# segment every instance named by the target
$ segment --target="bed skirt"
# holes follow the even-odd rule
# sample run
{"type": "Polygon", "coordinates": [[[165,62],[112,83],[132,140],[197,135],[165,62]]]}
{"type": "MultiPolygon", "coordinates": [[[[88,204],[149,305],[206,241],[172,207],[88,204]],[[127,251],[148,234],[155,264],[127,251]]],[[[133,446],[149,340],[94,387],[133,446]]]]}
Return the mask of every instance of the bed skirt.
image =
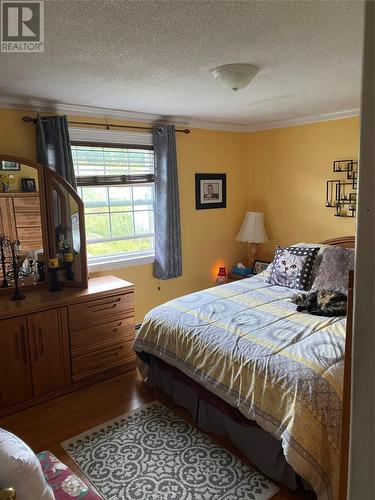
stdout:
{"type": "Polygon", "coordinates": [[[269,433],[260,428],[256,423],[245,418],[237,409],[232,407],[225,402],[202,387],[179,370],[167,364],[153,355],[146,361],[149,366],[147,382],[151,387],[160,389],[170,397],[178,405],[187,410],[198,427],[204,431],[224,436],[254,464],[258,470],[270,478],[283,484],[292,490],[297,490],[302,488],[309,489],[288,463],[286,462],[280,442],[269,433]]]}

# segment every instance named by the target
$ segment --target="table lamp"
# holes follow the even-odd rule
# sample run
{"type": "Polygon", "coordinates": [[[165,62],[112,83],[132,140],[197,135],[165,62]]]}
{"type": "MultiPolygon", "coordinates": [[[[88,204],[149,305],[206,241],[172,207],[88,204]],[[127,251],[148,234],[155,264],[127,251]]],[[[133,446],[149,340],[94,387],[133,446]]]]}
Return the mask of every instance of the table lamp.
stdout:
{"type": "Polygon", "coordinates": [[[236,237],[237,241],[249,242],[249,251],[250,267],[253,267],[254,263],[259,251],[259,244],[264,243],[268,241],[268,237],[264,227],[264,214],[257,212],[246,212],[241,228],[236,237]]]}

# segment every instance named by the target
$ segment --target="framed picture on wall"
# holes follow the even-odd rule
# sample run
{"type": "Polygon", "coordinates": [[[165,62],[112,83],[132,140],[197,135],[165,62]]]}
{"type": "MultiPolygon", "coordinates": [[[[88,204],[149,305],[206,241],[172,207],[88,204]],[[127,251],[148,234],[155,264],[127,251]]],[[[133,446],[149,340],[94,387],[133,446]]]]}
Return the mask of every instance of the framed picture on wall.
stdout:
{"type": "Polygon", "coordinates": [[[195,188],[196,208],[197,210],[219,208],[226,208],[226,174],[195,174],[195,188]]]}
{"type": "Polygon", "coordinates": [[[0,170],[7,171],[20,171],[20,164],[19,162],[9,161],[2,160],[0,163],[0,170]]]}

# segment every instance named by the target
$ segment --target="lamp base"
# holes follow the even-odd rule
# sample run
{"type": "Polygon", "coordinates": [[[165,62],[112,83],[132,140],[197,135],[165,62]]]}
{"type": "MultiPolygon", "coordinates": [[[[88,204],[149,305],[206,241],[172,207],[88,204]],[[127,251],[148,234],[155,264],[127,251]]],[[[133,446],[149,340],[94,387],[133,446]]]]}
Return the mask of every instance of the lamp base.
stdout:
{"type": "Polygon", "coordinates": [[[258,255],[259,251],[259,244],[257,243],[249,243],[249,267],[253,269],[254,263],[258,255]]]}

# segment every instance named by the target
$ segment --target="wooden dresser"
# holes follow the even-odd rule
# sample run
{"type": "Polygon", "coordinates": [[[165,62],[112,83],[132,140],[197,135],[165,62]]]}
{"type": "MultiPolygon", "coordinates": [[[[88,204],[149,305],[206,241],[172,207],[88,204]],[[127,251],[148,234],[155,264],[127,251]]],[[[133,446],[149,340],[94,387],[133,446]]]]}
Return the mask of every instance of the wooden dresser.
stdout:
{"type": "Polygon", "coordinates": [[[134,317],[134,286],[126,281],[110,276],[90,279],[88,289],[66,288],[59,292],[52,293],[45,288],[25,290],[26,300],[11,302],[8,295],[0,295],[0,416],[2,416],[133,369],[135,365],[135,355],[132,349],[135,322],[134,317]]]}

